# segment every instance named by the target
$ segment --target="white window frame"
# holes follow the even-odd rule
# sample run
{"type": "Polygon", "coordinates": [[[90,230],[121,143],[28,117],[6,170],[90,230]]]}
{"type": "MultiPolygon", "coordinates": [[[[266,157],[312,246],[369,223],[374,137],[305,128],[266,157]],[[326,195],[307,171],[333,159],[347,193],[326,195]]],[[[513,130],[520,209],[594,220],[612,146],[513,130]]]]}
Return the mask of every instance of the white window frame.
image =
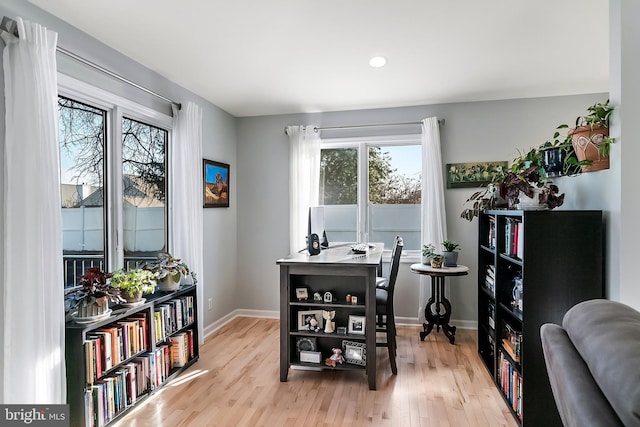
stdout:
{"type": "MultiPolygon", "coordinates": [[[[363,242],[368,241],[368,209],[369,205],[368,192],[368,150],[370,147],[385,146],[399,146],[422,145],[421,134],[409,134],[407,135],[398,135],[363,137],[335,138],[325,138],[321,139],[321,149],[352,148],[357,148],[358,167],[357,174],[358,179],[357,184],[357,203],[358,229],[357,231],[358,241],[363,242]]],[[[421,250],[403,250],[402,259],[410,258],[411,262],[421,259],[421,250]]],[[[385,254],[387,258],[390,254],[391,248],[385,248],[385,254]]]]}
{"type": "Polygon", "coordinates": [[[108,148],[105,153],[105,159],[104,184],[107,189],[105,204],[105,255],[108,265],[104,266],[107,271],[113,271],[124,266],[123,209],[122,205],[123,195],[122,185],[113,185],[113,183],[122,183],[122,118],[126,117],[167,130],[167,146],[165,147],[166,177],[167,187],[165,229],[167,246],[170,247],[169,237],[170,233],[168,229],[171,217],[170,198],[168,193],[170,176],[168,168],[169,162],[169,145],[172,140],[172,132],[173,118],[170,116],[61,73],[58,73],[58,95],[66,97],[105,110],[108,129],[106,134],[105,143],[108,148]]]}

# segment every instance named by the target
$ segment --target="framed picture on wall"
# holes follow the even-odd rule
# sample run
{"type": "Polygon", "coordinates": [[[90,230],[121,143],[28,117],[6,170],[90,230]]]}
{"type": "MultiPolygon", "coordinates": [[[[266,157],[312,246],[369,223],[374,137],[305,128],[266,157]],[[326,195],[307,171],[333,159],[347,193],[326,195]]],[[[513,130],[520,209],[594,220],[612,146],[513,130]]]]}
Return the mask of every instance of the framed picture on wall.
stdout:
{"type": "Polygon", "coordinates": [[[492,162],[480,162],[460,163],[446,164],[447,188],[462,188],[479,187],[484,186],[492,182],[494,178],[499,176],[508,169],[508,161],[494,161],[492,162]]]}
{"type": "Polygon", "coordinates": [[[204,159],[203,162],[203,173],[204,183],[203,187],[204,197],[204,208],[217,207],[229,207],[229,185],[230,165],[225,163],[204,159]]]}

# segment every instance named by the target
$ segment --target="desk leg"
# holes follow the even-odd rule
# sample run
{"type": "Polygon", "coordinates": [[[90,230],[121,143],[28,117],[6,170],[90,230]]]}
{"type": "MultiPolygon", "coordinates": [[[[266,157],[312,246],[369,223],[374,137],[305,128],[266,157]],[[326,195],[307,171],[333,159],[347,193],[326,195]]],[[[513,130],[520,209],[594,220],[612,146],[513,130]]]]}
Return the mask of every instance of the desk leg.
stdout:
{"type": "Polygon", "coordinates": [[[428,300],[425,306],[425,319],[426,323],[423,323],[423,331],[419,333],[421,341],[424,341],[425,337],[432,331],[433,327],[436,322],[436,318],[432,313],[431,306],[435,303],[437,304],[435,299],[436,293],[436,278],[432,276],[431,281],[431,296],[428,300]]]}

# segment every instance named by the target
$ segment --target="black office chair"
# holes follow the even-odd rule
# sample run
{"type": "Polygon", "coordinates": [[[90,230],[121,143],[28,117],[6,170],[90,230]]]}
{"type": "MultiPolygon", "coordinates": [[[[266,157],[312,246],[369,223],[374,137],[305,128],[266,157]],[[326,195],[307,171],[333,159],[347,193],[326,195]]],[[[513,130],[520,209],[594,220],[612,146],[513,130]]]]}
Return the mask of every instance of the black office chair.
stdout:
{"type": "MultiPolygon", "coordinates": [[[[381,260],[380,264],[377,269],[377,274],[378,276],[376,280],[376,288],[383,289],[387,289],[388,285],[388,278],[383,276],[382,271],[382,262],[381,260]]],[[[400,236],[396,236],[394,240],[394,245],[393,243],[392,251],[394,251],[399,241],[402,241],[402,238],[400,236]]]]}
{"type": "Polygon", "coordinates": [[[401,254],[403,247],[403,241],[401,237],[397,236],[392,249],[390,270],[386,288],[376,288],[376,332],[383,332],[386,336],[386,341],[376,342],[376,347],[387,347],[392,371],[395,376],[397,372],[396,356],[397,352],[396,329],[394,311],[394,290],[399,268],[401,254]]]}

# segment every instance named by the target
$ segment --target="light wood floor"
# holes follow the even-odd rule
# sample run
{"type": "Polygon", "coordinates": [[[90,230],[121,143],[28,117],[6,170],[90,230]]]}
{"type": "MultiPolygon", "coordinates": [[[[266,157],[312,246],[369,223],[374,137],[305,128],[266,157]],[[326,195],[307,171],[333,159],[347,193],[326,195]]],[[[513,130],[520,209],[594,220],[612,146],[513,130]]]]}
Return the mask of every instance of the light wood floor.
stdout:
{"type": "Polygon", "coordinates": [[[174,381],[137,407],[114,426],[122,427],[161,426],[167,427],[188,426],[265,426],[269,427],[292,426],[421,426],[459,427],[464,426],[501,426],[518,427],[477,355],[476,331],[457,329],[456,345],[451,345],[442,333],[432,332],[422,343],[418,337],[419,327],[398,327],[398,376],[392,376],[386,348],[377,348],[378,362],[377,391],[369,391],[365,372],[328,371],[318,372],[290,370],[287,383],[279,382],[279,321],[270,319],[237,318],[208,338],[200,350],[200,360],[174,381]]]}

